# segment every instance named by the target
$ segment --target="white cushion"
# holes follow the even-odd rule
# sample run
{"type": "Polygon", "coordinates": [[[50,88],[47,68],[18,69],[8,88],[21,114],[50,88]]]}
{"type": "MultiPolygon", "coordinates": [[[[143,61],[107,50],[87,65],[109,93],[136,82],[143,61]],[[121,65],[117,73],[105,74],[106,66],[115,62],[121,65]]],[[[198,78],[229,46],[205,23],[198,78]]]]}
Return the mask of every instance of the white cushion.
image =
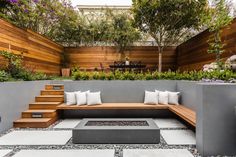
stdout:
{"type": "Polygon", "coordinates": [[[85,91],[87,92],[78,92],[75,94],[76,98],[76,102],[78,102],[75,104],[80,105],[86,105],[87,103],[87,93],[91,92],[89,91],[85,91]]]}
{"type": "Polygon", "coordinates": [[[144,102],[146,104],[158,104],[158,93],[156,92],[145,91],[145,95],[144,102]]]}
{"type": "Polygon", "coordinates": [[[169,92],[168,90],[168,103],[171,104],[175,105],[179,105],[179,100],[180,92],[169,92]]]}
{"type": "Polygon", "coordinates": [[[158,98],[159,104],[163,104],[168,105],[168,93],[166,90],[165,92],[159,91],[159,100],[158,98]]]}
{"type": "Polygon", "coordinates": [[[76,103],[76,101],[75,92],[65,92],[65,96],[66,102],[65,101],[66,105],[75,105],[76,103]]]}
{"type": "Polygon", "coordinates": [[[101,99],[101,92],[90,92],[88,93],[87,94],[87,105],[95,105],[102,104],[101,99]]]}

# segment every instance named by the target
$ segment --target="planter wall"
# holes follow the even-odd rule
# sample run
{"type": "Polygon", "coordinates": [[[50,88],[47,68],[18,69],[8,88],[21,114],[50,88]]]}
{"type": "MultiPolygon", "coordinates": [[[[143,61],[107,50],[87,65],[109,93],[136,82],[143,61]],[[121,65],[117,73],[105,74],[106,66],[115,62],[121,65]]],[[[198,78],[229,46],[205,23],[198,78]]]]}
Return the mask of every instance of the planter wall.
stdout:
{"type": "Polygon", "coordinates": [[[196,96],[197,96],[198,92],[197,94],[197,88],[198,84],[196,82],[192,81],[177,81],[176,91],[179,91],[181,93],[181,97],[180,99],[181,105],[183,105],[190,108],[191,109],[195,111],[197,110],[198,101],[196,96]]]}
{"type": "Polygon", "coordinates": [[[29,82],[8,82],[0,83],[0,114],[1,118],[0,127],[0,133],[9,129],[13,127],[13,122],[21,117],[21,112],[28,109],[28,107],[29,103],[34,101],[34,97],[38,95],[39,95],[41,89],[42,90],[46,84],[50,83],[50,81],[31,81],[29,82]]]}
{"type": "Polygon", "coordinates": [[[124,102],[130,103],[135,102],[139,103],[143,103],[144,101],[144,91],[147,90],[154,91],[155,89],[159,90],[163,90],[176,91],[176,81],[123,81],[101,81],[95,80],[93,81],[53,81],[53,83],[58,84],[64,84],[65,91],[71,92],[72,91],[85,91],[89,90],[93,92],[96,91],[101,91],[102,102],[107,103],[111,103],[115,102],[120,103],[126,103],[124,102]]]}
{"type": "Polygon", "coordinates": [[[236,84],[199,84],[197,88],[197,98],[198,102],[197,109],[197,125],[196,129],[197,143],[197,148],[203,156],[222,155],[232,156],[236,155],[236,118],[234,109],[236,105],[236,84]]]}
{"type": "MultiPolygon", "coordinates": [[[[210,84],[187,81],[174,81],[162,80],[156,81],[151,81],[43,81],[21,82],[14,82],[0,83],[0,114],[2,121],[0,124],[0,132],[11,128],[13,121],[19,118],[22,111],[26,110],[28,108],[28,104],[33,101],[35,96],[39,94],[40,90],[44,88],[45,84],[54,83],[64,84],[65,88],[65,91],[77,91],[79,90],[84,91],[88,90],[95,91],[102,91],[102,98],[103,102],[143,102],[144,92],[146,90],[152,90],[156,89],[160,90],[179,91],[181,92],[181,104],[185,105],[190,108],[191,108],[197,112],[197,124],[196,128],[197,148],[202,156],[223,155],[236,155],[236,114],[235,116],[236,98],[235,94],[236,88],[236,84],[210,84]]],[[[106,114],[106,111],[99,111],[100,113],[94,111],[93,115],[100,114],[106,114]]],[[[169,113],[152,112],[153,115],[163,114],[168,115],[169,113]]],[[[78,113],[68,112],[68,114],[91,114],[89,113],[78,113]]],[[[147,116],[144,114],[151,114],[148,112],[144,111],[142,116],[147,116]]],[[[114,114],[118,114],[115,111],[114,114]]]]}

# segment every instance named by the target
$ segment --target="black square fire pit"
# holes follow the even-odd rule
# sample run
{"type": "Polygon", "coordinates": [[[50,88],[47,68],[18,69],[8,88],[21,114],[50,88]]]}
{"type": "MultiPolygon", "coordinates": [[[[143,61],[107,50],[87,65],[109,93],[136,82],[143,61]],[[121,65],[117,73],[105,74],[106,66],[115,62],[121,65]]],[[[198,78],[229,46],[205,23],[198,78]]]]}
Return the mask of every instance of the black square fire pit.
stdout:
{"type": "Polygon", "coordinates": [[[160,142],[160,130],[158,127],[152,119],[84,119],[72,130],[73,136],[72,135],[73,143],[75,144],[156,144],[160,142]]]}

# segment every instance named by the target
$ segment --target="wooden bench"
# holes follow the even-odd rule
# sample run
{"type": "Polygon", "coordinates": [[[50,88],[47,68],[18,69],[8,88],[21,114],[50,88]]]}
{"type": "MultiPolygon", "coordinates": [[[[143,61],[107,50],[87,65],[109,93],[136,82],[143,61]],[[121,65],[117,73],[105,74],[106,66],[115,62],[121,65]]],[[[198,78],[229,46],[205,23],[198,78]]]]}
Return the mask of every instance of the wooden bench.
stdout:
{"type": "Polygon", "coordinates": [[[58,106],[57,107],[58,110],[100,110],[104,109],[109,110],[125,110],[132,109],[139,110],[137,109],[143,110],[141,109],[150,110],[169,110],[190,124],[195,127],[196,125],[196,113],[192,110],[182,105],[149,105],[142,103],[104,103],[100,105],[90,105],[92,106],[84,105],[79,105],[81,106],[75,105],[70,105],[62,104],[58,106]]]}
{"type": "Polygon", "coordinates": [[[186,121],[193,126],[196,127],[196,112],[182,105],[171,105],[170,107],[169,105],[169,110],[171,111],[180,117],[184,120],[186,121]]]}

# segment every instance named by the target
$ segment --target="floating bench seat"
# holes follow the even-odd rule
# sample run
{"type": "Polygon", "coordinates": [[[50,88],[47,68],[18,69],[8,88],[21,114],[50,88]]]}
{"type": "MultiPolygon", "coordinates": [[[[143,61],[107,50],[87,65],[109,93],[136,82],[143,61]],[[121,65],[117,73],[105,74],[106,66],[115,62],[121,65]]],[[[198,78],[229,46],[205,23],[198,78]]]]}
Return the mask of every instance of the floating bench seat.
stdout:
{"type": "Polygon", "coordinates": [[[169,110],[171,111],[186,121],[193,126],[196,127],[196,112],[182,105],[172,105],[174,106],[169,106],[169,110]]]}
{"type": "Polygon", "coordinates": [[[90,105],[92,106],[84,105],[79,105],[81,106],[75,105],[70,105],[62,104],[58,106],[57,107],[58,110],[168,110],[172,112],[190,124],[195,127],[196,125],[196,112],[182,105],[149,105],[142,103],[104,103],[100,105],[90,105]]]}
{"type": "Polygon", "coordinates": [[[75,105],[70,105],[62,104],[58,106],[57,105],[57,109],[68,110],[78,110],[76,109],[84,110],[105,109],[113,110],[122,109],[154,109],[168,109],[169,107],[169,105],[147,105],[143,103],[104,103],[101,105],[79,105],[81,106],[75,105]]]}

